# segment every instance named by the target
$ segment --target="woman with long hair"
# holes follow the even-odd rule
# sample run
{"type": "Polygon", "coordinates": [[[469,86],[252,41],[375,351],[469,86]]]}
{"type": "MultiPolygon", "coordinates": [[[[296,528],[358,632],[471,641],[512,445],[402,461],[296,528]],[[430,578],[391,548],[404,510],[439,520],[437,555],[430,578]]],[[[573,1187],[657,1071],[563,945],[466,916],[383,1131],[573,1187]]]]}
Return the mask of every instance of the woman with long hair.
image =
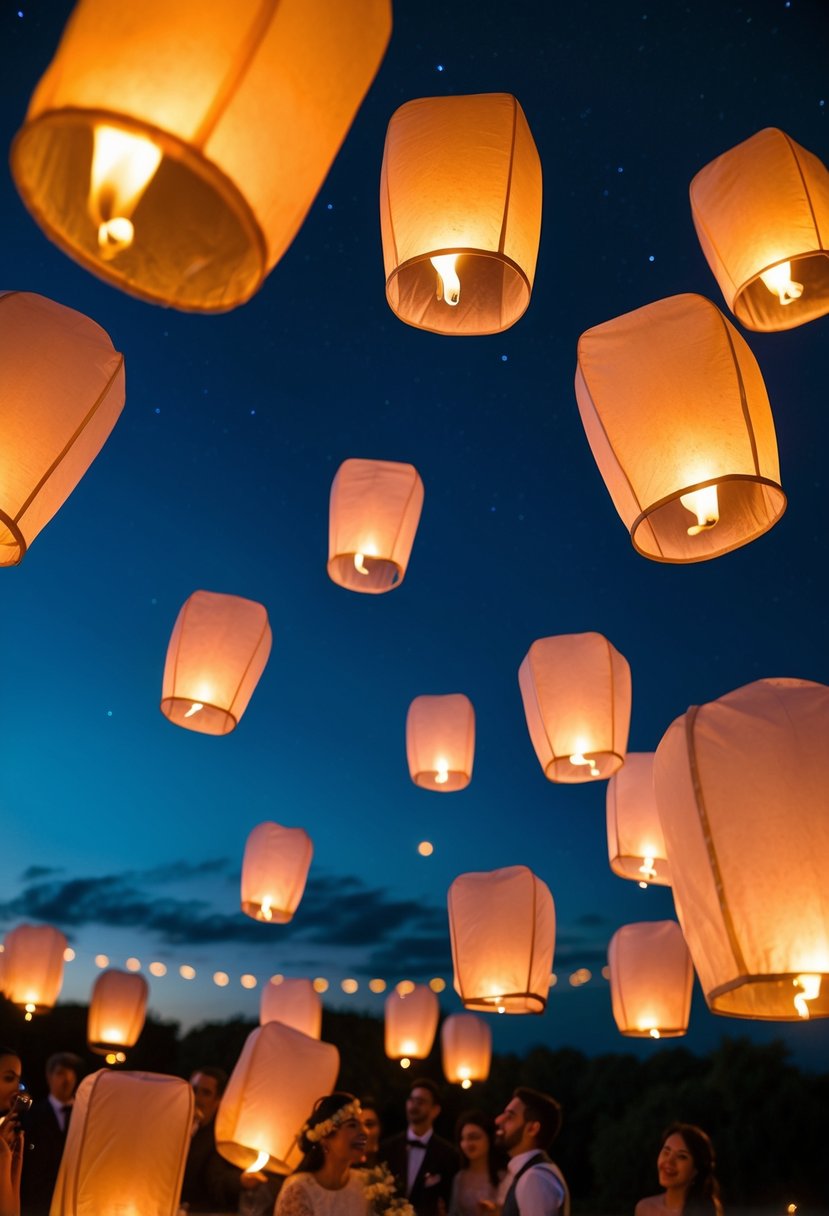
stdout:
{"type": "Polygon", "coordinates": [[[20,1216],[20,1181],[22,1161],[23,1138],[16,1109],[17,1097],[20,1090],[22,1066],[20,1056],[12,1049],[0,1047],[0,1216],[20,1216]]]}
{"type": "Polygon", "coordinates": [[[657,1164],[660,1185],[665,1188],[663,1194],[642,1199],[636,1205],[635,1216],[665,1216],[666,1209],[676,1216],[694,1213],[700,1216],[722,1216],[722,1207],[716,1173],[716,1161],[713,1145],[708,1135],[700,1128],[692,1124],[677,1122],[670,1125],[663,1134],[657,1164]]]}
{"type": "Polygon", "coordinates": [[[499,1166],[494,1145],[494,1123],[483,1111],[473,1110],[462,1113],[456,1123],[456,1140],[462,1160],[461,1169],[454,1175],[448,1216],[479,1216],[479,1203],[491,1204],[499,1199],[499,1185],[505,1174],[505,1170],[499,1166]]]}
{"type": "Polygon", "coordinates": [[[276,1216],[368,1216],[369,1207],[364,1180],[358,1169],[366,1150],[366,1134],[362,1122],[360,1104],[353,1094],[336,1092],[318,1100],[298,1136],[299,1146],[304,1155],[297,1169],[285,1182],[280,1192],[275,1209],[276,1216]]]}

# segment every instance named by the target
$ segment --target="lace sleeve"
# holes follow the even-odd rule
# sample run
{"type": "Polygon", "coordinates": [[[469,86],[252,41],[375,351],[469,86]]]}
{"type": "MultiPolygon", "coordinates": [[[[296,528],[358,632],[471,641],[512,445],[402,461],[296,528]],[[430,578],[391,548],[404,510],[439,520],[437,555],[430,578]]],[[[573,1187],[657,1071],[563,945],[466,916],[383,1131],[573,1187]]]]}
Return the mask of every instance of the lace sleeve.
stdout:
{"type": "Polygon", "coordinates": [[[275,1210],[275,1216],[315,1216],[311,1197],[304,1179],[297,1176],[284,1184],[279,1194],[275,1210]]]}

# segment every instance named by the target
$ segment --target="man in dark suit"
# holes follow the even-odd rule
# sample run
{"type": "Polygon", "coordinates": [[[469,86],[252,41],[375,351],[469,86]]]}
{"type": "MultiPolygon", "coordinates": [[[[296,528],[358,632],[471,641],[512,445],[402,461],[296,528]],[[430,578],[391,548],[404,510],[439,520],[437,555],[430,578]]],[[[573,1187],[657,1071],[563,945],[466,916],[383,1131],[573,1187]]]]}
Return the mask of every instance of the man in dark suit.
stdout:
{"type": "Polygon", "coordinates": [[[24,1121],[26,1144],[21,1182],[21,1216],[48,1216],[53,1192],[63,1152],[76,1089],[83,1069],[83,1061],[73,1053],[61,1052],[49,1057],[46,1064],[46,1078],[49,1092],[47,1097],[34,1102],[24,1121]]]}
{"type": "Polygon", "coordinates": [[[262,1173],[244,1173],[217,1152],[215,1136],[215,1119],[228,1079],[227,1074],[220,1068],[205,1065],[191,1076],[190,1082],[195,1098],[195,1122],[186,1163],[181,1195],[182,1203],[186,1203],[190,1212],[237,1213],[241,1191],[254,1189],[268,1180],[262,1173]]]}
{"type": "Polygon", "coordinates": [[[396,1178],[398,1194],[407,1196],[417,1216],[437,1216],[441,1200],[448,1211],[451,1194],[452,1180],[460,1165],[459,1156],[453,1145],[434,1132],[433,1125],[440,1113],[440,1092],[436,1084],[429,1079],[415,1079],[412,1084],[406,1103],[408,1130],[381,1143],[379,1155],[381,1161],[385,1161],[396,1178]]]}

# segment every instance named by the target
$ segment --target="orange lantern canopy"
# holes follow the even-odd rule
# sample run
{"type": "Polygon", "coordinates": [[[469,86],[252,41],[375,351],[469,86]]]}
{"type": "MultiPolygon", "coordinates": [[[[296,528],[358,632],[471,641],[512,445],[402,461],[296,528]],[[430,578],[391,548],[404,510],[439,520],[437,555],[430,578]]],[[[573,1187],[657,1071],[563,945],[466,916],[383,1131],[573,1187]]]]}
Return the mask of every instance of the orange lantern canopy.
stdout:
{"type": "Polygon", "coordinates": [[[610,941],[608,955],[613,1016],[620,1033],[629,1037],[651,1037],[655,1039],[682,1036],[688,1029],[694,973],[690,955],[679,925],[671,920],[628,924],[617,930],[610,941]]]}
{"type": "Polygon", "coordinates": [[[328,574],[332,581],[353,591],[377,594],[399,587],[405,574],[420,517],[424,496],[423,482],[412,464],[362,459],[347,459],[339,468],[332,484],[330,497],[328,574]]]}
{"type": "Polygon", "coordinates": [[[270,982],[262,986],[260,1002],[260,1025],[274,1021],[299,1031],[311,1038],[319,1040],[321,1036],[322,1014],[322,1002],[309,979],[284,979],[279,983],[270,982]]]}
{"type": "Polygon", "coordinates": [[[387,298],[394,313],[409,325],[443,334],[474,335],[497,333],[511,327],[528,308],[534,278],[541,224],[542,178],[540,159],[519,101],[507,93],[418,99],[407,103],[394,113],[387,131],[381,177],[380,201],[387,298]]]}
{"type": "Polygon", "coordinates": [[[148,993],[148,983],[142,975],[108,968],[99,975],[93,987],[88,1016],[87,1038],[91,1051],[106,1055],[121,1049],[134,1046],[144,1026],[148,993]]]}
{"type": "Polygon", "coordinates": [[[241,883],[241,906],[244,913],[254,919],[275,924],[284,924],[291,920],[302,897],[313,853],[313,845],[307,833],[302,828],[288,828],[272,822],[263,822],[254,828],[247,839],[243,860],[241,883]]]}
{"type": "Polygon", "coordinates": [[[217,1149],[225,1158],[244,1170],[265,1170],[278,1174],[291,1173],[303,1155],[297,1144],[297,1135],[316,1099],[332,1090],[339,1070],[339,1053],[332,1044],[318,1041],[275,1021],[254,1029],[248,1037],[226,1087],[215,1121],[217,1149]]]}
{"type": "Polygon", "coordinates": [[[597,633],[548,637],[533,642],[519,670],[519,681],[529,733],[542,769],[549,780],[564,783],[577,783],[606,778],[622,766],[626,753],[631,707],[631,677],[628,662],[605,637],[597,633]]]}
{"type": "Polygon", "coordinates": [[[190,1084],[181,1078],[153,1073],[99,1071],[83,1079],[78,1087],[52,1202],[52,1211],[61,1216],[118,1216],[151,1213],[155,1216],[176,1216],[193,1122],[194,1099],[190,1084]]]}
{"type": "Polygon", "coordinates": [[[619,515],[628,527],[634,547],[644,556],[661,562],[682,563],[710,559],[742,546],[769,530],[785,511],[786,500],[781,485],[774,424],[763,380],[756,360],[742,337],[710,301],[689,293],[664,299],[590,329],[579,339],[576,393],[582,420],[595,459],[619,515]]]}
{"type": "Polygon", "coordinates": [[[760,331],[787,330],[829,313],[829,172],[823,163],[779,129],[767,128],[716,158],[697,173],[690,186],[692,215],[701,246],[730,309],[746,327],[760,331]]]}
{"type": "Polygon", "coordinates": [[[654,783],[671,869],[675,907],[708,1005],[715,1014],[784,1021],[829,1016],[829,822],[827,811],[825,754],[829,701],[829,687],[802,679],[763,679],[710,703],[690,709],[668,728],[655,754],[654,783]]]}
{"type": "Polygon", "coordinates": [[[385,1055],[391,1059],[406,1060],[426,1058],[432,1049],[439,1019],[439,1003],[436,995],[427,985],[415,984],[411,990],[402,992],[395,990],[389,993],[385,1002],[385,1055]]]}
{"type": "Polygon", "coordinates": [[[295,237],[333,161],[382,59],[391,29],[390,0],[280,0],[279,4],[248,0],[210,7],[209,19],[198,0],[146,0],[138,7],[83,0],[76,6],[54,58],[33,95],[25,123],[12,148],[12,172],[23,200],[49,238],[87,269],[135,296],[190,311],[216,312],[233,308],[254,294],[295,237]]]}
{"type": "Polygon", "coordinates": [[[175,724],[200,733],[223,736],[234,729],[244,713],[269,657],[273,637],[264,605],[233,595],[196,590],[186,601],[179,613],[169,642],[163,678],[161,712],[175,724]]]}
{"type": "Polygon", "coordinates": [[[469,1088],[473,1081],[485,1081],[489,1074],[491,1060],[492,1036],[490,1027],[482,1018],[470,1013],[452,1014],[444,1020],[441,1030],[442,1066],[446,1080],[451,1083],[460,1083],[463,1088],[469,1088]]]}
{"type": "Polygon", "coordinates": [[[50,1008],[55,1004],[62,985],[65,952],[67,941],[63,933],[53,926],[23,924],[8,932],[4,940],[5,976],[5,993],[12,1002],[25,1010],[27,1021],[34,1014],[50,1008]]]}
{"type": "Polygon", "coordinates": [[[452,792],[465,788],[471,780],[475,745],[475,717],[472,703],[463,693],[434,696],[423,695],[415,698],[409,708],[406,725],[406,745],[409,770],[412,781],[420,787],[438,792],[452,792]]]}
{"type": "Polygon", "coordinates": [[[454,987],[466,1008],[492,1012],[519,1014],[544,1012],[552,968],[555,937],[555,909],[550,889],[525,866],[513,866],[488,872],[462,874],[454,880],[448,891],[448,907],[454,971],[454,987]]]}
{"type": "Polygon", "coordinates": [[[43,297],[25,292],[0,292],[0,430],[4,439],[0,448],[0,566],[18,564],[31,543],[67,499],[102,448],[123,408],[125,397],[124,361],[103,329],[86,316],[43,297]]]}
{"type": "Polygon", "coordinates": [[[632,753],[628,752],[624,766],[608,781],[606,803],[608,851],[611,870],[620,877],[637,881],[642,888],[650,884],[670,886],[670,868],[667,862],[664,839],[653,787],[653,753],[632,753]]]}

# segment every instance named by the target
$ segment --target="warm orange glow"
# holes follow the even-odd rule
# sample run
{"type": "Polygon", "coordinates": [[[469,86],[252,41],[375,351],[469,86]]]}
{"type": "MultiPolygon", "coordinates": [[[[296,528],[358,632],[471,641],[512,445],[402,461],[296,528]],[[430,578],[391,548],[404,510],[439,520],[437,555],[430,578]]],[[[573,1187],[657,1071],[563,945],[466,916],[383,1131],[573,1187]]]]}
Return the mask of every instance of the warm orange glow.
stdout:
{"type": "Polygon", "coordinates": [[[71,947],[67,947],[63,953],[64,961],[69,962],[73,961],[76,957],[75,951],[71,947]]]}
{"type": "Polygon", "coordinates": [[[688,527],[686,532],[690,536],[695,536],[702,532],[713,528],[719,520],[719,505],[716,485],[712,485],[680,496],[680,502],[691,514],[696,516],[697,523],[688,527]]]}
{"type": "Polygon", "coordinates": [[[376,994],[383,993],[387,987],[386,981],[379,978],[373,978],[369,980],[369,988],[371,992],[376,994]]]}
{"type": "Polygon", "coordinates": [[[472,1081],[485,1081],[489,1074],[491,1060],[492,1034],[489,1026],[484,1019],[473,1013],[453,1014],[446,1018],[441,1028],[442,1067],[447,1080],[451,1083],[460,1083],[465,1088],[469,1088],[472,1081]]]}
{"type": "Polygon", "coordinates": [[[329,981],[323,977],[318,977],[313,980],[313,988],[316,993],[323,993],[327,991],[329,987],[329,981]]]}
{"type": "Polygon", "coordinates": [[[353,994],[357,992],[359,988],[358,981],[352,978],[347,978],[341,981],[341,988],[344,993],[349,994],[353,994]]]}
{"type": "Polygon", "coordinates": [[[242,911],[251,918],[276,925],[288,923],[294,915],[304,893],[308,872],[313,855],[313,844],[304,829],[287,827],[271,822],[263,822],[256,826],[248,836],[243,859],[240,896],[242,911]]]}
{"type": "Polygon", "coordinates": [[[213,981],[216,986],[223,987],[227,986],[229,983],[229,978],[228,974],[222,971],[216,971],[213,975],[213,981]]]}
{"type": "Polygon", "coordinates": [[[349,590],[369,594],[385,593],[399,586],[405,575],[420,517],[424,494],[422,480],[412,465],[380,460],[348,459],[339,467],[331,487],[329,511],[329,552],[327,570],[332,581],[349,590]]]}
{"type": "Polygon", "coordinates": [[[418,696],[410,703],[406,723],[406,746],[409,771],[412,781],[421,788],[441,793],[454,792],[465,788],[471,780],[475,747],[475,715],[471,701],[462,693],[418,696]]]}
{"type": "Polygon", "coordinates": [[[125,965],[127,970],[133,972],[137,972],[141,970],[141,965],[140,960],[134,957],[129,957],[126,961],[125,965]]]}
{"type": "Polygon", "coordinates": [[[256,989],[258,982],[255,976],[249,973],[246,973],[240,976],[240,983],[242,987],[248,990],[256,989]]]}
{"type": "Polygon", "coordinates": [[[429,841],[423,841],[419,843],[417,850],[420,855],[424,857],[431,856],[434,851],[434,846],[429,841]]]}
{"type": "Polygon", "coordinates": [[[105,969],[98,977],[93,987],[88,1014],[87,1037],[91,1050],[100,1054],[106,1054],[120,1048],[133,1047],[143,1030],[149,989],[146,979],[139,973],[105,969]]]}
{"type": "Polygon", "coordinates": [[[134,228],[130,218],[137,204],[156,172],[161,160],[161,150],[150,139],[104,124],[95,127],[88,208],[91,218],[97,227],[98,241],[101,256],[107,260],[131,245],[134,237],[134,228]]]}
{"type": "Polygon", "coordinates": [[[440,993],[444,991],[446,987],[446,981],[439,977],[434,977],[429,982],[429,988],[436,993],[440,993]]]}
{"type": "Polygon", "coordinates": [[[318,994],[327,988],[327,982],[296,978],[285,979],[281,977],[278,985],[272,981],[263,987],[260,1000],[260,1024],[264,1025],[271,1021],[275,1021],[301,1032],[308,1037],[319,1040],[321,1036],[322,1018],[322,1003],[318,994]],[[325,983],[325,988],[319,988],[317,983],[325,983]]]}
{"type": "Polygon", "coordinates": [[[441,255],[430,258],[431,263],[437,273],[437,290],[436,297],[438,301],[443,301],[450,306],[457,306],[460,296],[460,282],[456,267],[458,254],[441,255]]]}
{"type": "Polygon", "coordinates": [[[385,1002],[385,1053],[390,1059],[411,1058],[424,1059],[429,1055],[435,1036],[439,1015],[439,1007],[436,994],[423,984],[413,985],[410,990],[402,994],[399,988],[388,995],[385,1002]]]}
{"type": "Polygon", "coordinates": [[[262,1150],[251,1164],[243,1173],[253,1174],[262,1169],[268,1162],[270,1155],[267,1151],[262,1150]]]}
{"type": "Polygon", "coordinates": [[[659,921],[624,925],[611,938],[608,953],[613,1016],[620,1033],[630,1037],[675,1037],[684,1035],[688,1029],[693,979],[693,965],[679,925],[674,921],[659,921]]]}
{"type": "Polygon", "coordinates": [[[399,996],[405,996],[413,992],[415,988],[414,982],[408,980],[404,980],[397,983],[395,990],[399,996]]]}
{"type": "Polygon", "coordinates": [[[793,982],[794,986],[804,990],[794,996],[794,1005],[801,1018],[808,1019],[812,1016],[807,1002],[816,1000],[820,996],[821,984],[821,977],[817,975],[800,975],[796,976],[793,982]]]}
{"type": "Polygon", "coordinates": [[[665,855],[665,845],[653,788],[653,753],[627,752],[625,765],[609,780],[606,799],[606,819],[609,863],[613,872],[623,878],[638,882],[639,886],[645,888],[651,883],[669,886],[670,874],[665,855]]]}
{"type": "Polygon", "coordinates": [[[762,273],[760,277],[770,292],[777,295],[781,305],[786,306],[791,304],[802,296],[804,288],[803,284],[793,281],[791,275],[791,263],[786,261],[762,273]]]}
{"type": "Polygon", "coordinates": [[[66,938],[57,928],[47,925],[30,925],[22,924],[7,933],[4,941],[3,964],[3,989],[8,999],[25,1011],[25,1020],[31,1020],[34,1014],[50,1008],[55,1004],[61,988],[64,968],[64,953],[67,947],[66,938]]]}
{"type": "Polygon", "coordinates": [[[190,965],[183,964],[179,968],[180,977],[186,980],[193,980],[196,976],[196,970],[190,965]]]}
{"type": "Polygon", "coordinates": [[[150,963],[148,970],[154,977],[164,977],[167,973],[167,967],[163,962],[155,961],[150,963]]]}

